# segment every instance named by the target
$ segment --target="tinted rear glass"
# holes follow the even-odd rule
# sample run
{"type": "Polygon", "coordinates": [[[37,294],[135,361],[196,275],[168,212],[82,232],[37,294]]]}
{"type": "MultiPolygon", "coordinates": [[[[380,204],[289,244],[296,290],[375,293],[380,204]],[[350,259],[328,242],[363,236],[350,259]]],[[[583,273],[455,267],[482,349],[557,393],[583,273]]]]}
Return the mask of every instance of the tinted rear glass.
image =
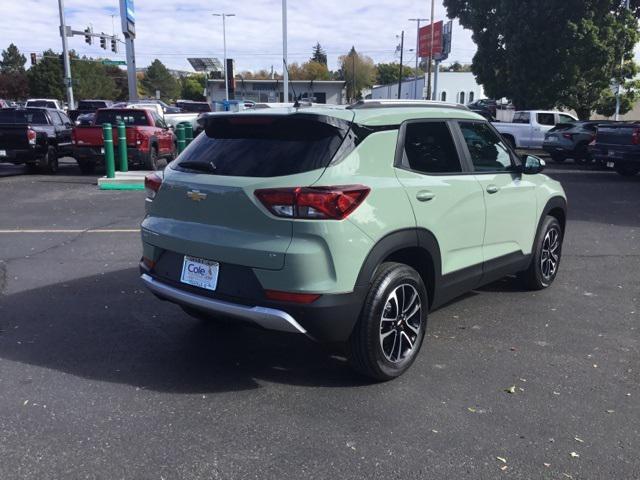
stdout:
{"type": "Polygon", "coordinates": [[[0,123],[13,124],[42,124],[40,125],[48,124],[45,114],[42,110],[0,110],[0,123]]]}
{"type": "Polygon", "coordinates": [[[28,103],[27,101],[27,106],[32,107],[38,107],[53,108],[57,108],[55,103],[50,101],[29,101],[28,103]]]}
{"type": "Polygon", "coordinates": [[[206,103],[196,103],[182,102],[178,102],[176,106],[186,112],[195,112],[199,113],[204,112],[210,112],[211,110],[210,106],[206,103]]]}
{"type": "Polygon", "coordinates": [[[242,115],[237,117],[209,119],[205,128],[205,132],[197,137],[182,154],[176,167],[180,170],[195,171],[225,176],[262,177],[272,177],[296,174],[327,167],[340,146],[344,137],[345,129],[310,118],[302,118],[242,115]]]}
{"type": "Polygon", "coordinates": [[[148,122],[146,112],[142,111],[132,110],[124,109],[126,110],[107,110],[98,112],[96,116],[96,124],[100,125],[106,123],[114,125],[120,122],[124,122],[126,125],[135,126],[147,126],[148,122]]]}
{"type": "Polygon", "coordinates": [[[78,109],[83,110],[96,110],[100,108],[104,108],[107,106],[105,101],[80,101],[78,107],[78,109]]]}

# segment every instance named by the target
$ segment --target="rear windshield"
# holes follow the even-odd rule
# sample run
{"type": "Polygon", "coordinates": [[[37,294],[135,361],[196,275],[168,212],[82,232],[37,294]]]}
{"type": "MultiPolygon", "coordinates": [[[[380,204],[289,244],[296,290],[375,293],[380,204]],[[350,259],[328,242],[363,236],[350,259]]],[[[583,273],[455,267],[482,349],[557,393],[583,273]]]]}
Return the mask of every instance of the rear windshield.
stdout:
{"type": "Polygon", "coordinates": [[[182,170],[195,171],[225,176],[262,177],[274,177],[301,173],[328,166],[341,144],[346,132],[346,126],[337,126],[312,118],[277,117],[264,115],[256,116],[243,115],[235,117],[208,119],[205,128],[205,132],[197,137],[181,155],[178,163],[175,168],[182,170]]]}
{"type": "Polygon", "coordinates": [[[0,110],[0,123],[11,124],[42,124],[40,125],[48,124],[47,118],[42,110],[0,110]]]}
{"type": "Polygon", "coordinates": [[[53,108],[57,108],[55,103],[51,101],[46,101],[42,100],[40,101],[31,101],[27,102],[27,106],[32,107],[38,107],[53,108]]]}
{"type": "Polygon", "coordinates": [[[95,110],[106,107],[106,102],[102,101],[80,101],[78,105],[78,109],[83,110],[95,110]]]}
{"type": "Polygon", "coordinates": [[[143,111],[126,109],[124,110],[109,110],[99,111],[97,114],[95,123],[99,125],[106,123],[114,125],[120,122],[124,122],[126,125],[135,126],[147,126],[148,122],[145,110],[143,111]]]}
{"type": "Polygon", "coordinates": [[[206,103],[195,103],[183,102],[179,102],[175,105],[180,108],[186,112],[195,112],[199,113],[204,112],[210,112],[211,110],[210,106],[206,103]]]}

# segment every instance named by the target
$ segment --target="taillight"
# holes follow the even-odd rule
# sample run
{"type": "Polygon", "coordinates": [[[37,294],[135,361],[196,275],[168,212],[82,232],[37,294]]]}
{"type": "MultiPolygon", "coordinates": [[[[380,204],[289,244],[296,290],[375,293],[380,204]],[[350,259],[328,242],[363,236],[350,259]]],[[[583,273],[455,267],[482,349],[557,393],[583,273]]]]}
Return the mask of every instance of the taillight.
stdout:
{"type": "Polygon", "coordinates": [[[256,190],[255,195],[270,212],[279,217],[302,219],[318,219],[341,220],[345,218],[355,210],[364,200],[370,192],[370,188],[362,185],[348,185],[344,186],[306,187],[267,189],[256,190]]]}
{"type": "Polygon", "coordinates": [[[632,137],[632,144],[636,145],[640,144],[640,129],[637,128],[633,130],[632,137]]]}
{"type": "Polygon", "coordinates": [[[162,178],[157,173],[153,172],[145,176],[144,184],[148,199],[153,200],[160,188],[162,183],[162,178]]]}
{"type": "Polygon", "coordinates": [[[144,135],[141,132],[137,131],[135,133],[135,137],[136,145],[140,146],[141,145],[144,143],[145,139],[144,135]]]}
{"type": "Polygon", "coordinates": [[[37,136],[36,132],[30,128],[27,129],[27,133],[28,143],[31,145],[35,145],[37,136]]]}
{"type": "Polygon", "coordinates": [[[266,298],[270,300],[304,304],[309,304],[313,302],[318,299],[322,295],[316,294],[297,293],[291,292],[286,292],[271,290],[265,290],[265,294],[266,298]]]}

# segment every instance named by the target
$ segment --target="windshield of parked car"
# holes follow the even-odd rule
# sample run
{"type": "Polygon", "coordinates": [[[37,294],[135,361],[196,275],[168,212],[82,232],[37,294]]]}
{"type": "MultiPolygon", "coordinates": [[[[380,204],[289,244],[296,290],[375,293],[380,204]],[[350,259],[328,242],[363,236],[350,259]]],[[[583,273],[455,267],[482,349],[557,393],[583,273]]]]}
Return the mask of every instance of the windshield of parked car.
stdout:
{"type": "Polygon", "coordinates": [[[194,170],[217,175],[253,177],[274,177],[300,173],[327,167],[340,146],[346,131],[333,125],[309,118],[296,118],[261,115],[251,116],[244,115],[225,118],[208,119],[205,128],[205,133],[197,137],[182,154],[176,167],[179,169],[194,170]]]}
{"type": "Polygon", "coordinates": [[[148,121],[147,116],[145,111],[141,111],[130,109],[125,109],[123,110],[106,110],[98,111],[95,123],[99,125],[106,123],[114,125],[120,122],[124,122],[126,125],[133,126],[148,126],[148,121]]]}
{"type": "Polygon", "coordinates": [[[48,124],[44,111],[40,110],[0,110],[0,123],[9,124],[48,124]]]}

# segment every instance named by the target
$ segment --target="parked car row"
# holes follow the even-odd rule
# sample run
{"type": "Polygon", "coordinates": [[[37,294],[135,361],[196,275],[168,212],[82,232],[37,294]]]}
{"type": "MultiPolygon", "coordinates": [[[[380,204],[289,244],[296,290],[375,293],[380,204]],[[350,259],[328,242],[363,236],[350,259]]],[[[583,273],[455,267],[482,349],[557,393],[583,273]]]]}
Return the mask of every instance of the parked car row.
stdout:
{"type": "MultiPolygon", "coordinates": [[[[126,127],[128,163],[132,168],[141,167],[152,170],[161,168],[161,159],[171,160],[176,156],[177,150],[176,138],[173,132],[160,116],[152,110],[143,108],[103,108],[94,113],[81,115],[83,125],[75,125],[63,111],[54,108],[38,107],[27,108],[8,108],[0,109],[0,162],[7,162],[17,164],[25,164],[30,172],[42,170],[48,173],[56,173],[58,169],[58,158],[62,156],[74,157],[83,173],[92,173],[98,165],[104,162],[104,140],[101,126],[105,123],[116,125],[123,121],[126,127]]],[[[114,145],[118,145],[118,137],[114,133],[114,145]]]]}

